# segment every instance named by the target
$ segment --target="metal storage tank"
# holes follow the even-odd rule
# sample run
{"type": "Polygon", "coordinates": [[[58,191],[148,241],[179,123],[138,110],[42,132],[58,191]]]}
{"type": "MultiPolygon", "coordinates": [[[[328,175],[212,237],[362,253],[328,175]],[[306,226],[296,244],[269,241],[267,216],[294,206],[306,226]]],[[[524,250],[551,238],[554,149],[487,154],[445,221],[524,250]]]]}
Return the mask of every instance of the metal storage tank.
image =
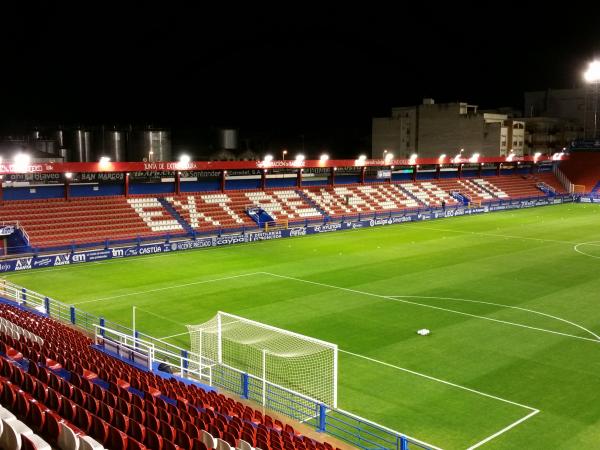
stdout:
{"type": "Polygon", "coordinates": [[[135,132],[134,142],[128,154],[130,161],[172,161],[171,139],[171,135],[169,131],[165,129],[148,129],[135,132]]]}
{"type": "Polygon", "coordinates": [[[88,130],[82,129],[76,129],[74,133],[73,157],[73,161],[78,162],[88,162],[92,161],[92,150],[91,146],[92,142],[92,132],[88,130]]]}
{"type": "Polygon", "coordinates": [[[119,130],[115,128],[109,129],[103,127],[99,135],[99,142],[96,143],[95,148],[95,160],[99,160],[102,156],[109,157],[112,161],[117,162],[126,161],[126,155],[128,139],[128,135],[127,131],[119,130]]]}
{"type": "Polygon", "coordinates": [[[55,133],[56,148],[55,151],[58,156],[62,157],[64,162],[68,162],[68,155],[67,146],[65,138],[65,133],[63,129],[58,129],[55,133]]]}
{"type": "Polygon", "coordinates": [[[219,129],[218,136],[219,141],[218,144],[218,148],[221,150],[236,150],[238,147],[238,130],[234,129],[219,129]]]}

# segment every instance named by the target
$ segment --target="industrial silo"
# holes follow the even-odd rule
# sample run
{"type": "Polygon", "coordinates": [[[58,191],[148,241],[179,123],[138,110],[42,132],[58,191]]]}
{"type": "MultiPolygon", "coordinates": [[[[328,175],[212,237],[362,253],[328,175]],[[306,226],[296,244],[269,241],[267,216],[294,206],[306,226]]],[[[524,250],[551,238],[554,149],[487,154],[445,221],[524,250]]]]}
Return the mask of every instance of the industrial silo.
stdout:
{"type": "Polygon", "coordinates": [[[229,150],[233,151],[237,150],[238,146],[238,130],[234,129],[219,129],[218,134],[218,150],[229,150]]]}
{"type": "Polygon", "coordinates": [[[107,128],[103,126],[98,134],[98,138],[94,146],[95,148],[95,160],[99,160],[102,157],[107,157],[114,162],[121,162],[126,161],[127,148],[128,144],[128,132],[113,127],[107,128]]]}
{"type": "Polygon", "coordinates": [[[170,131],[163,129],[147,129],[134,132],[134,143],[130,146],[129,157],[129,161],[148,161],[152,162],[159,161],[172,161],[171,138],[170,131]]]}
{"type": "Polygon", "coordinates": [[[92,161],[92,132],[89,130],[79,128],[74,131],[73,142],[72,160],[76,162],[88,162],[92,161]]]}
{"type": "Polygon", "coordinates": [[[63,129],[59,129],[55,131],[56,154],[62,158],[64,162],[68,162],[68,145],[66,141],[66,134],[63,129]]]}

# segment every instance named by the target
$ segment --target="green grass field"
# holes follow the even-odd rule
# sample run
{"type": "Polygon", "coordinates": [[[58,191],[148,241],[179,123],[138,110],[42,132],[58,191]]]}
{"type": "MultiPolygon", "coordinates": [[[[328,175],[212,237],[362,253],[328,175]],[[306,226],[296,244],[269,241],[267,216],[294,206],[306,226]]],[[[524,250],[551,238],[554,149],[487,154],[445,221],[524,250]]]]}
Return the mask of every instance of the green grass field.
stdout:
{"type": "MultiPolygon", "coordinates": [[[[11,281],[113,321],[130,326],[132,305],[138,307],[137,328],[158,338],[185,332],[185,324],[203,322],[221,310],[339,344],[340,351],[339,407],[445,449],[465,449],[478,444],[489,449],[600,449],[600,343],[593,333],[600,334],[600,207],[573,204],[360,230],[51,269],[44,269],[7,275],[11,281]],[[432,336],[418,337],[416,329],[431,328],[432,336]]],[[[169,338],[174,344],[190,346],[186,335],[169,338]]]]}

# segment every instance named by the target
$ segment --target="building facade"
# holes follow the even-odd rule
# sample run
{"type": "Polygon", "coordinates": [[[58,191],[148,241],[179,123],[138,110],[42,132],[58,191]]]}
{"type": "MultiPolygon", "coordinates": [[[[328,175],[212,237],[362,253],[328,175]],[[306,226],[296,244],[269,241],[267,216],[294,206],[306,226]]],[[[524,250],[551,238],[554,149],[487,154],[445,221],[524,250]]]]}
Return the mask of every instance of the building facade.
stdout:
{"type": "Polygon", "coordinates": [[[390,152],[399,157],[408,157],[412,154],[416,154],[420,157],[437,157],[441,154],[452,156],[463,150],[465,157],[477,152],[482,156],[497,156],[506,155],[512,151],[516,155],[523,155],[525,136],[525,125],[522,121],[508,118],[508,114],[486,113],[478,112],[478,106],[462,102],[452,103],[436,104],[433,99],[424,99],[422,105],[392,108],[391,117],[374,118],[372,122],[372,157],[377,158],[383,157],[384,153],[390,152]]]}

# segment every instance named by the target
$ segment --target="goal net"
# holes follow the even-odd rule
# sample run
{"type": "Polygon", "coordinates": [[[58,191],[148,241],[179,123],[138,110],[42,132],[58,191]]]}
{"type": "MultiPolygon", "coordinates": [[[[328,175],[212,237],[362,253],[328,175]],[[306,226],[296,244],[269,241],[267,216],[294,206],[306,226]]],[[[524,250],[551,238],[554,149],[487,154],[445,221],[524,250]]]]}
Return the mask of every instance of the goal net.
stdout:
{"type": "Polygon", "coordinates": [[[262,386],[263,404],[268,390],[268,385],[295,392],[331,407],[337,407],[337,364],[338,352],[337,345],[226,313],[220,312],[210,320],[200,325],[188,325],[191,339],[191,352],[197,358],[200,371],[203,365],[210,364],[217,367],[222,366],[247,374],[262,386]]]}

